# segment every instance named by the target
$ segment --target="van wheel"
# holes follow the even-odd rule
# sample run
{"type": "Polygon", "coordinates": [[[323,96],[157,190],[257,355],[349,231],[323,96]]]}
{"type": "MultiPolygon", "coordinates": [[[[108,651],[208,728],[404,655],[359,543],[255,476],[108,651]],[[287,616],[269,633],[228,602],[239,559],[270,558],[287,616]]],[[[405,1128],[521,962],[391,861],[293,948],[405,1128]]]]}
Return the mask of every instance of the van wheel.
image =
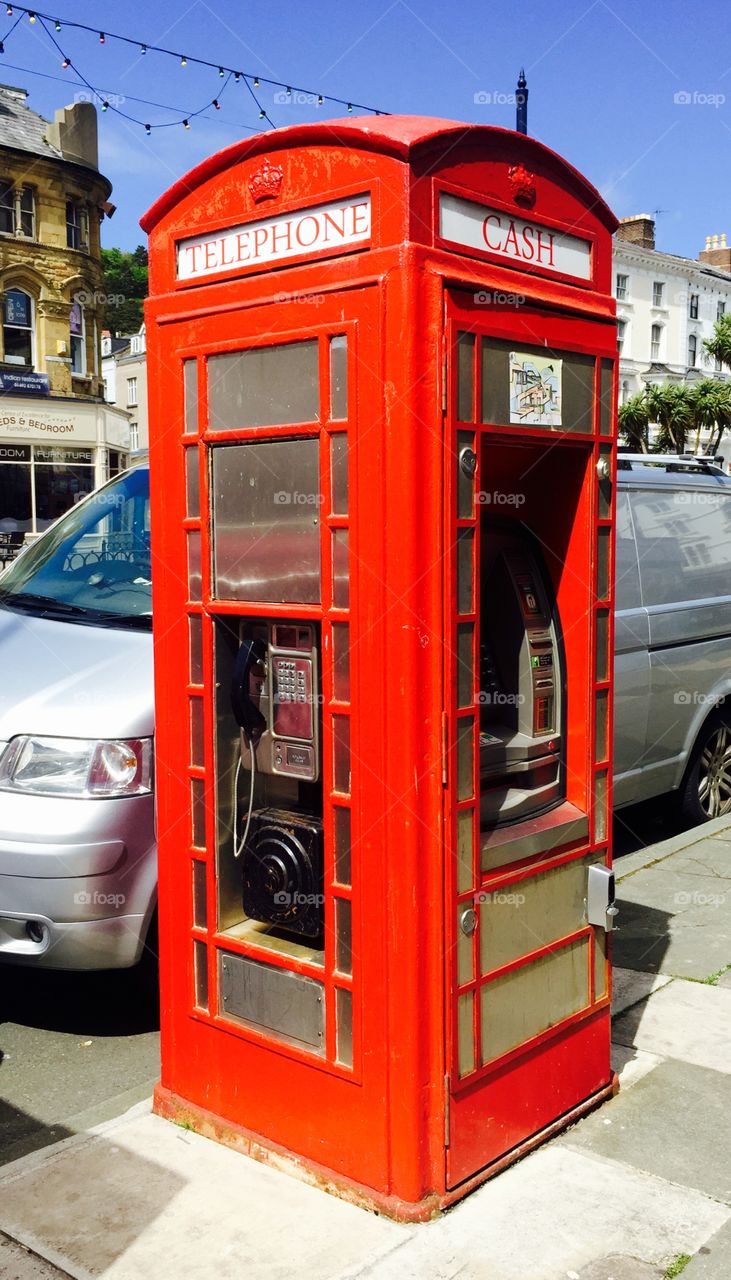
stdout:
{"type": "Polygon", "coordinates": [[[731,812],[731,717],[725,709],[712,714],[703,726],[693,752],[680,792],[680,808],[685,819],[694,825],[731,812]]]}

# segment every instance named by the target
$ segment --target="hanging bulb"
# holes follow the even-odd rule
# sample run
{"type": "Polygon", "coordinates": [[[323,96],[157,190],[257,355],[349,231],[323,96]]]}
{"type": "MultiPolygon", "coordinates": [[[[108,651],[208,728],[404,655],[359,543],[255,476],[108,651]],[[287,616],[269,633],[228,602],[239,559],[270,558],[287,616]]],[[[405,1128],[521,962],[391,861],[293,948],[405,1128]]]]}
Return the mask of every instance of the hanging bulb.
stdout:
{"type": "Polygon", "coordinates": [[[187,66],[187,59],[185,55],[181,55],[181,62],[180,64],[183,68],[187,66]]]}
{"type": "Polygon", "coordinates": [[[65,56],[61,64],[61,65],[63,69],[68,69],[70,65],[70,60],[66,57],[65,56]]]}
{"type": "Polygon", "coordinates": [[[99,35],[99,41],[101,45],[105,44],[105,36],[104,32],[100,32],[99,35]]]}
{"type": "Polygon", "coordinates": [[[234,79],[235,83],[239,83],[239,82],[241,78],[241,74],[238,70],[234,74],[234,79]]]}
{"type": "Polygon", "coordinates": [[[219,67],[218,72],[220,78],[224,78],[225,74],[224,68],[223,67],[219,67]]]}
{"type": "Polygon", "coordinates": [[[101,108],[102,112],[106,112],[108,110],[109,106],[109,105],[108,101],[104,100],[102,103],[101,108]]]}
{"type": "Polygon", "coordinates": [[[9,17],[13,16],[13,9],[12,7],[9,3],[6,8],[6,13],[9,17]]]}
{"type": "Polygon", "coordinates": [[[36,16],[35,12],[29,12],[28,14],[29,22],[33,25],[36,21],[36,16]]]}
{"type": "Polygon", "coordinates": [[[266,115],[265,111],[262,107],[259,112],[259,119],[263,121],[266,117],[266,115]]]}
{"type": "Polygon", "coordinates": [[[348,103],[347,106],[347,110],[350,115],[353,111],[353,107],[352,103],[348,103]]]}
{"type": "Polygon", "coordinates": [[[212,103],[212,104],[216,110],[220,110],[220,102],[216,99],[214,99],[212,103]]]}
{"type": "Polygon", "coordinates": [[[140,55],[144,56],[147,52],[147,48],[144,44],[140,46],[140,55]]]}
{"type": "Polygon", "coordinates": [[[148,122],[144,125],[145,131],[147,136],[150,136],[151,132],[151,126],[148,122]]]}
{"type": "Polygon", "coordinates": [[[285,90],[287,98],[291,98],[292,94],[292,90],[290,86],[286,86],[285,90]]]}
{"type": "Polygon", "coordinates": [[[260,81],[258,77],[258,76],[254,78],[253,83],[253,87],[257,90],[260,86],[260,81]]]}
{"type": "Polygon", "coordinates": [[[55,19],[55,24],[54,24],[56,33],[60,33],[62,29],[62,27],[60,21],[56,20],[55,19]]]}
{"type": "Polygon", "coordinates": [[[186,130],[190,129],[190,124],[188,119],[184,119],[182,123],[183,123],[183,125],[186,130]]]}
{"type": "Polygon", "coordinates": [[[4,42],[0,41],[0,55],[4,54],[5,50],[4,49],[4,42]]]}
{"type": "Polygon", "coordinates": [[[321,93],[319,96],[318,94],[317,104],[318,106],[322,106],[324,101],[323,96],[321,93]]]}

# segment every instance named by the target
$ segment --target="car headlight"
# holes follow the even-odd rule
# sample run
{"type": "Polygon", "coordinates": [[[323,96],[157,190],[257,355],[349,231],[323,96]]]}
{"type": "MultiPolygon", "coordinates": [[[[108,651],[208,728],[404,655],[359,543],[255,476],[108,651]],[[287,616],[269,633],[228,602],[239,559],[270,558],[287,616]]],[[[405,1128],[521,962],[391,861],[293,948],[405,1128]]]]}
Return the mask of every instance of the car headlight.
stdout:
{"type": "Polygon", "coordinates": [[[22,736],[11,740],[0,758],[0,789],[46,795],[88,798],[99,798],[133,795],[152,791],[152,739],[104,740],[22,736]]]}

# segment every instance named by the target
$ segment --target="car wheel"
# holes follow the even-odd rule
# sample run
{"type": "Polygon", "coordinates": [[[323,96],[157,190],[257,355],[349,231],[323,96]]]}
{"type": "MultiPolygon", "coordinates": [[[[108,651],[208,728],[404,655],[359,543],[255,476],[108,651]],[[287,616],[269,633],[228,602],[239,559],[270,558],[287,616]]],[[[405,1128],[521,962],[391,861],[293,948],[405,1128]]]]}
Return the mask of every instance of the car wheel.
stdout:
{"type": "Polygon", "coordinates": [[[680,805],[683,816],[690,823],[695,825],[731,812],[731,715],[724,709],[711,715],[702,728],[692,754],[680,792],[680,805]]]}

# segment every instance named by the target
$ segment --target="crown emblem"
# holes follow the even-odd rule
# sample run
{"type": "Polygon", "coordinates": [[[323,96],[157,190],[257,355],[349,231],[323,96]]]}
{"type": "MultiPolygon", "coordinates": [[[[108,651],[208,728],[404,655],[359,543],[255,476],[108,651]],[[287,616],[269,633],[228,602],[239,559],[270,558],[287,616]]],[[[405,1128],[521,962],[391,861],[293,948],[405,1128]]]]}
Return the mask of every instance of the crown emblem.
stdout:
{"type": "Polygon", "coordinates": [[[515,202],[528,207],[533,207],[536,197],[535,176],[521,164],[508,167],[508,179],[515,202]]]}
{"type": "Polygon", "coordinates": [[[259,203],[265,200],[277,199],[280,194],[284,178],[283,170],[280,166],[271,164],[269,160],[265,159],[264,163],[253,173],[249,180],[249,191],[254,202],[259,203]]]}

